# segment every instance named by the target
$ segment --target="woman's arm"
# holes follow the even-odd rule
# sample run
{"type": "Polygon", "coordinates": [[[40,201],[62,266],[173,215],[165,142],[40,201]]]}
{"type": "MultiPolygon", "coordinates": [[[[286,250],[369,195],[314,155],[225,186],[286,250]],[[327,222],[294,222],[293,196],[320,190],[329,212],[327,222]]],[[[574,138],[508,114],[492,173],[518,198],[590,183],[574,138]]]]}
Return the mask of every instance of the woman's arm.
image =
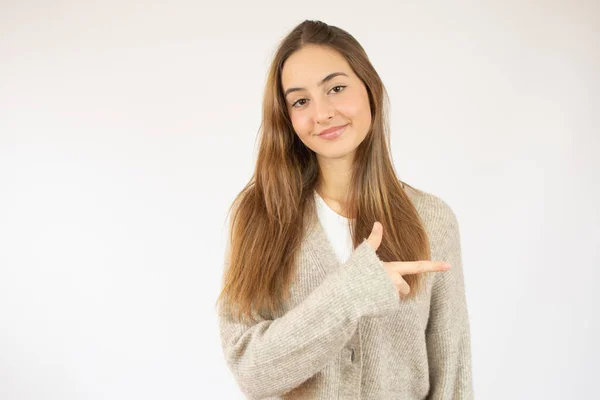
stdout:
{"type": "Polygon", "coordinates": [[[359,319],[364,316],[378,316],[395,311],[399,306],[399,295],[377,255],[365,239],[354,251],[346,262],[337,270],[326,277],[323,282],[300,303],[281,317],[273,320],[262,320],[252,325],[243,324],[219,308],[219,323],[222,345],[227,363],[244,394],[253,399],[282,395],[298,386],[334,360],[356,330],[359,319]]]}
{"type": "Polygon", "coordinates": [[[470,330],[464,283],[459,228],[456,216],[447,204],[442,202],[439,221],[440,225],[434,228],[441,230],[442,240],[441,248],[442,260],[448,262],[451,266],[450,270],[442,274],[435,274],[431,302],[430,315],[426,335],[430,374],[430,390],[427,400],[469,400],[473,398],[471,358],[470,330]]]}

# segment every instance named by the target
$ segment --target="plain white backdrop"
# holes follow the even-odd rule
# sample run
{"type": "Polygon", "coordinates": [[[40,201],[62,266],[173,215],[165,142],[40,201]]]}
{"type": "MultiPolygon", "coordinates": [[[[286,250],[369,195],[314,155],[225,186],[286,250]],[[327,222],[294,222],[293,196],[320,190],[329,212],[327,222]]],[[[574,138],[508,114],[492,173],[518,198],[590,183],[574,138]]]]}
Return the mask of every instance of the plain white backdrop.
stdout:
{"type": "Polygon", "coordinates": [[[253,173],[264,83],[268,63],[280,39],[303,19],[319,19],[349,31],[363,45],[387,87],[391,102],[392,153],[399,177],[414,186],[440,197],[452,207],[459,220],[472,336],[474,385],[477,399],[576,399],[596,396],[600,330],[598,285],[600,262],[600,5],[598,1],[443,1],[293,2],[103,1],[4,1],[0,1],[0,398],[4,400],[147,399],[243,399],[221,353],[215,307],[221,279],[227,207],[253,173]]]}

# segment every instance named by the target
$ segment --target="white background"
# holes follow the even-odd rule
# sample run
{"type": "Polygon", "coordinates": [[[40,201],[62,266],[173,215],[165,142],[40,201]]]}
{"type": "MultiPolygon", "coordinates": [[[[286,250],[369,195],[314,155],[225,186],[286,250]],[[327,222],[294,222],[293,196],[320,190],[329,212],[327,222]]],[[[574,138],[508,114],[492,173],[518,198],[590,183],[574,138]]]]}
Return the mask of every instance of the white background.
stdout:
{"type": "Polygon", "coordinates": [[[476,399],[576,399],[596,396],[599,349],[600,179],[600,4],[589,1],[279,2],[118,1],[0,1],[0,399],[243,399],[221,353],[215,309],[221,279],[226,209],[253,173],[265,74],[276,44],[303,19],[319,19],[351,32],[365,48],[390,93],[393,154],[399,178],[448,202],[459,218],[471,326],[476,399]]]}

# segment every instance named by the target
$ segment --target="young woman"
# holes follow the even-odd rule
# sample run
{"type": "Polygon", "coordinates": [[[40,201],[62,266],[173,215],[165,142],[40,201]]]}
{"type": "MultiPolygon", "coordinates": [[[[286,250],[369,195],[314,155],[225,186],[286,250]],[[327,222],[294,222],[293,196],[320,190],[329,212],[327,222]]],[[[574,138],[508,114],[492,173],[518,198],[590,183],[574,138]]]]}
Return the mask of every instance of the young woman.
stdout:
{"type": "Polygon", "coordinates": [[[472,399],[470,332],[464,285],[458,224],[454,213],[443,200],[400,181],[393,170],[386,113],[387,97],[384,86],[361,45],[346,31],[319,21],[306,20],[290,32],[277,49],[265,87],[259,151],[254,176],[233,202],[226,249],[222,291],[217,302],[221,340],[226,361],[242,391],[250,398],[319,399],[472,399]]]}

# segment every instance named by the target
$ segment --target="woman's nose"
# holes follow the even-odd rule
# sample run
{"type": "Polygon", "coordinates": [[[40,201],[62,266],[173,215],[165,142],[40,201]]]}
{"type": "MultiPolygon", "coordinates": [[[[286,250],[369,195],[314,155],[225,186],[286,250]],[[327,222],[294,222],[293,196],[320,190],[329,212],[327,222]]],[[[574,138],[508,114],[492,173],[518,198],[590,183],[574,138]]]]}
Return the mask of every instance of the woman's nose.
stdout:
{"type": "Polygon", "coordinates": [[[315,118],[317,122],[321,123],[326,122],[333,117],[334,113],[334,108],[333,106],[327,97],[326,98],[315,100],[315,114],[316,112],[315,118]]]}

